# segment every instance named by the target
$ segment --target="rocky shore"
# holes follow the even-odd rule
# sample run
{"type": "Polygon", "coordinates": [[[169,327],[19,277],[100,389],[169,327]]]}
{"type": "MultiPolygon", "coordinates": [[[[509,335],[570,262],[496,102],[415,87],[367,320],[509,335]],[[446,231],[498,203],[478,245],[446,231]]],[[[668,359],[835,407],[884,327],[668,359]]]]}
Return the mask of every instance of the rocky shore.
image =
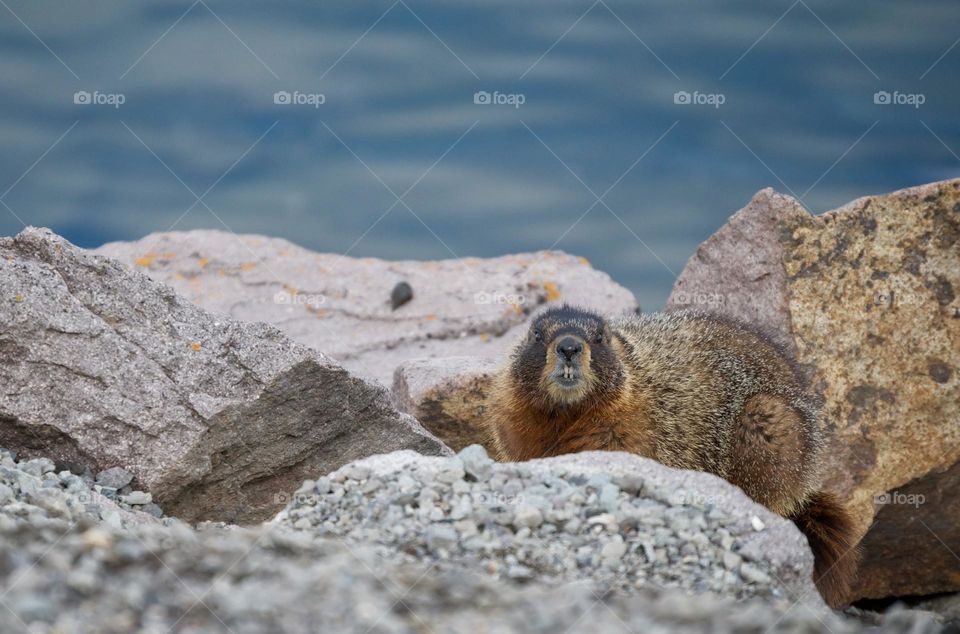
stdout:
{"type": "Polygon", "coordinates": [[[824,406],[830,438],[823,482],[856,512],[865,554],[860,579],[849,599],[860,607],[830,612],[812,584],[812,554],[798,529],[713,475],[671,469],[634,455],[593,452],[520,463],[496,463],[489,456],[484,421],[490,379],[508,345],[542,306],[567,301],[589,305],[611,316],[639,310],[631,294],[581,258],[556,252],[443,262],[391,262],[312,253],[282,240],[205,231],[161,234],[85,252],[48,230],[30,228],[0,245],[0,633],[125,632],[790,632],[957,632],[960,582],[960,401],[957,397],[960,365],[960,179],[863,199],[813,218],[790,198],[765,189],[700,248],[677,281],[668,309],[695,307],[750,320],[767,328],[794,352],[824,406]]]}

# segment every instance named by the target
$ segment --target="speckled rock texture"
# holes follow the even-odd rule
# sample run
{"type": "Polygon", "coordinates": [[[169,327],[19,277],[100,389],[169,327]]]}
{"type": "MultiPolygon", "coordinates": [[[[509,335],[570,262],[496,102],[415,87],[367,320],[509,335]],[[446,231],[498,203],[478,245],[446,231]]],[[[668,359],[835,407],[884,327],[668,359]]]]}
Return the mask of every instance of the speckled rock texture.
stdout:
{"type": "Polygon", "coordinates": [[[671,308],[694,306],[743,318],[775,332],[795,354],[823,402],[830,437],[824,476],[827,486],[848,499],[864,538],[864,562],[856,597],[919,595],[960,589],[960,564],[952,552],[960,552],[960,300],[960,180],[951,180],[860,199],[818,216],[810,216],[795,200],[765,189],[699,248],[677,281],[670,300],[671,308]]]}
{"type": "Polygon", "coordinates": [[[404,362],[395,370],[392,391],[399,409],[414,416],[425,427],[455,451],[472,444],[481,444],[489,449],[492,445],[485,418],[493,377],[504,360],[484,357],[457,357],[416,359],[404,362]]]}
{"type": "Polygon", "coordinates": [[[540,252],[487,259],[471,258],[437,261],[392,261],[316,253],[281,239],[214,231],[155,233],[135,242],[105,244],[97,250],[174,287],[184,297],[207,309],[245,321],[260,321],[275,324],[294,340],[332,356],[352,372],[390,386],[396,366],[413,358],[473,355],[498,358],[524,326],[529,314],[545,303],[563,301],[588,305],[613,315],[637,309],[632,293],[589,265],[585,259],[558,252],[540,252]],[[393,310],[390,295],[400,281],[411,285],[413,298],[393,310]]]}
{"type": "Polygon", "coordinates": [[[436,455],[450,451],[412,418],[393,409],[388,391],[351,375],[328,356],[293,342],[272,325],[244,323],[213,315],[181,298],[170,288],[113,260],[79,249],[49,231],[32,228],[0,242],[0,445],[25,454],[52,457],[62,466],[98,472],[121,466],[134,476],[134,487],[148,493],[169,513],[183,518],[252,522],[273,514],[284,504],[278,495],[294,490],[308,475],[329,471],[355,458],[405,448],[436,455]]]}

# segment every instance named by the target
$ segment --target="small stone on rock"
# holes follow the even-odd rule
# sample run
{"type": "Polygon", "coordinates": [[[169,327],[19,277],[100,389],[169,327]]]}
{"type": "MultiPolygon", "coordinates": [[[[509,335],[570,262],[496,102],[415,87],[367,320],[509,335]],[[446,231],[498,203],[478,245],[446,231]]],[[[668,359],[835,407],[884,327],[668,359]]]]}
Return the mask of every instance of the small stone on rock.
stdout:
{"type": "Polygon", "coordinates": [[[408,282],[403,281],[396,284],[391,292],[391,296],[390,297],[392,310],[395,310],[408,302],[413,298],[413,291],[412,287],[408,282]]]}

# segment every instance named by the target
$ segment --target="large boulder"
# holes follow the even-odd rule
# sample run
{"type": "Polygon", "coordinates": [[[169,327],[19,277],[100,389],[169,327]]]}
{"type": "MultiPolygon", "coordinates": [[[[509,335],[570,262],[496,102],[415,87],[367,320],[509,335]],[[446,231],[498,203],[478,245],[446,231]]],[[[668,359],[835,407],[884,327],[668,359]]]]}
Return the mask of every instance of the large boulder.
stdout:
{"type": "MultiPolygon", "coordinates": [[[[613,315],[638,308],[632,294],[603,273],[593,269],[585,259],[554,251],[513,255],[489,259],[471,258],[437,261],[391,261],[316,253],[281,239],[214,231],[156,233],[135,242],[108,243],[97,250],[174,287],[180,294],[207,309],[245,321],[260,321],[275,324],[294,340],[331,355],[351,371],[390,386],[395,368],[406,360],[423,357],[474,356],[500,357],[522,328],[531,312],[544,303],[562,301],[587,305],[613,315]],[[412,290],[412,299],[395,307],[390,296],[397,285],[405,282],[412,290]]],[[[398,301],[410,295],[399,292],[398,301]]]]}
{"type": "Polygon", "coordinates": [[[211,314],[178,296],[172,289],[109,258],[84,252],[47,230],[29,228],[15,238],[0,238],[0,385],[0,446],[51,457],[66,466],[98,472],[119,465],[134,475],[134,487],[147,491],[167,512],[190,520],[209,519],[249,522],[271,515],[307,475],[330,470],[354,458],[404,448],[437,455],[450,451],[409,416],[395,410],[385,389],[353,376],[328,356],[293,342],[273,326],[239,322],[211,314]]]}
{"type": "Polygon", "coordinates": [[[427,429],[455,451],[473,444],[480,444],[490,449],[492,445],[486,419],[493,378],[503,360],[484,357],[457,357],[415,359],[402,363],[395,371],[392,389],[398,408],[414,416],[427,429]]]}
{"type": "Polygon", "coordinates": [[[956,554],[960,548],[960,336],[960,180],[951,180],[860,199],[820,216],[809,215],[794,199],[764,189],[697,250],[676,282],[668,308],[696,307],[745,319],[772,331],[794,352],[823,402],[830,439],[825,453],[825,485],[846,498],[855,513],[865,552],[860,579],[852,598],[926,594],[960,589],[956,554]]]}

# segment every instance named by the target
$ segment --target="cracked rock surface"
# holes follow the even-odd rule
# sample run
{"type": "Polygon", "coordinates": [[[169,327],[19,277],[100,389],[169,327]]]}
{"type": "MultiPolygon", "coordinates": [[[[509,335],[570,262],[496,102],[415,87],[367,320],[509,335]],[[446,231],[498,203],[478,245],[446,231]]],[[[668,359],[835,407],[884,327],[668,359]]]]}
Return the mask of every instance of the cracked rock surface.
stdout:
{"type": "Polygon", "coordinates": [[[271,515],[283,505],[277,494],[292,491],[308,476],[326,472],[358,457],[403,448],[436,455],[449,451],[411,417],[394,410],[386,389],[353,376],[328,356],[294,342],[273,326],[241,322],[213,315],[178,296],[172,289],[113,260],[78,249],[49,230],[30,228],[13,238],[0,238],[0,445],[31,455],[42,455],[78,472],[121,467],[133,475],[133,487],[147,493],[169,514],[192,520],[256,521],[271,515]]]}
{"type": "Polygon", "coordinates": [[[470,355],[500,357],[525,325],[530,313],[547,302],[565,301],[585,305],[612,315],[637,309],[633,295],[581,258],[556,251],[519,254],[493,258],[468,258],[434,261],[392,261],[312,252],[282,239],[205,230],[153,234],[134,242],[108,243],[97,250],[174,287],[180,294],[205,308],[240,320],[273,323],[296,341],[331,355],[352,371],[390,386],[395,367],[413,358],[470,355]],[[400,281],[410,284],[414,297],[393,311],[390,293],[400,281]]]}

